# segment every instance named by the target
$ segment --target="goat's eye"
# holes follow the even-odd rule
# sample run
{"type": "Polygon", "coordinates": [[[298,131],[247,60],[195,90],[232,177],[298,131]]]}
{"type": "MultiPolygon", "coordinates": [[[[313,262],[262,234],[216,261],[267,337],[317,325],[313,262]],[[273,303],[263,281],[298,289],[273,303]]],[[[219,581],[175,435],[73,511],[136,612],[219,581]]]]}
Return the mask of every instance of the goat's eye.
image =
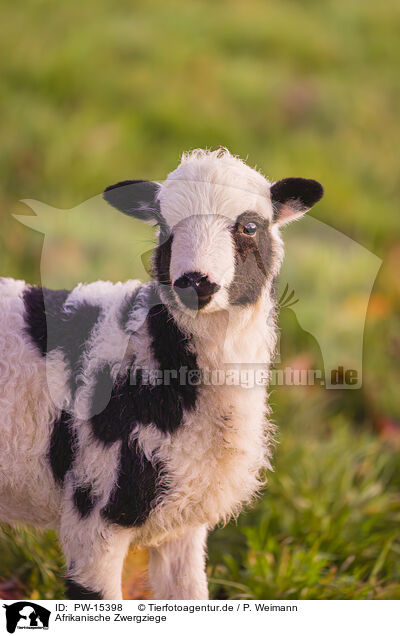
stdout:
{"type": "Polygon", "coordinates": [[[256,223],[252,222],[248,222],[243,228],[243,232],[248,235],[252,236],[256,234],[257,230],[257,226],[256,223]]]}

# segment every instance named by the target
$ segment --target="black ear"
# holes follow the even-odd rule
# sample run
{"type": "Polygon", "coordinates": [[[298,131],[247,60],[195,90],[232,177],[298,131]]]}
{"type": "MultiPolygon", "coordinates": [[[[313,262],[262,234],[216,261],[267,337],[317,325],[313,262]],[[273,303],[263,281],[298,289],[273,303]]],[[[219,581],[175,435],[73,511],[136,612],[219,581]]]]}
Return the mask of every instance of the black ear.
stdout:
{"type": "Polygon", "coordinates": [[[126,180],[107,187],[103,194],[104,199],[111,205],[127,215],[146,221],[156,221],[158,224],[161,220],[161,214],[159,204],[156,198],[160,185],[154,182],[142,180],[126,180]]]}
{"type": "Polygon", "coordinates": [[[270,190],[271,200],[273,208],[273,220],[279,225],[283,225],[297,219],[310,209],[314,204],[320,200],[324,192],[322,185],[318,182],[312,179],[296,178],[287,178],[276,182],[271,186],[270,190]]]}

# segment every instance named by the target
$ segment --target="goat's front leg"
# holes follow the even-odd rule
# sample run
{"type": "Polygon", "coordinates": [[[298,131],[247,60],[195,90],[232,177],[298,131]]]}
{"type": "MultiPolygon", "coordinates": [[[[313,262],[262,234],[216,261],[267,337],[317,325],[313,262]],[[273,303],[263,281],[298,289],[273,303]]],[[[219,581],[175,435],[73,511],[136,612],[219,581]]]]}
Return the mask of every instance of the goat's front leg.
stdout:
{"type": "Polygon", "coordinates": [[[194,528],[188,528],[176,538],[166,541],[157,548],[149,548],[149,573],[150,583],[156,599],[182,599],[191,600],[208,598],[208,589],[205,568],[207,526],[201,526],[194,528]]]}
{"type": "Polygon", "coordinates": [[[67,562],[67,598],[72,599],[122,599],[121,578],[124,558],[128,549],[132,533],[128,530],[105,525],[99,520],[97,527],[83,521],[79,521],[73,525],[65,525],[61,528],[60,535],[61,543],[67,562]]]}

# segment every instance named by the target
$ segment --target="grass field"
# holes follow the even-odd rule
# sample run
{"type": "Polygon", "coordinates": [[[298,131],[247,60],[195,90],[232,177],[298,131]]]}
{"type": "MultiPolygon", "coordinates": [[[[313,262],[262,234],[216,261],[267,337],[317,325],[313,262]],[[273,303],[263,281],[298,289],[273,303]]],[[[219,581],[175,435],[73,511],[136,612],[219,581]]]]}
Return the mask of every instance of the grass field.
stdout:
{"type": "MultiPolygon", "coordinates": [[[[400,240],[399,187],[400,7],[396,1],[323,0],[319,2],[211,0],[177,1],[73,0],[55,5],[49,0],[25,0],[22,5],[3,0],[0,30],[0,98],[2,104],[0,158],[0,274],[57,286],[100,278],[121,279],[147,275],[140,256],[152,248],[152,233],[108,211],[97,196],[108,184],[127,178],[163,179],[176,165],[181,152],[190,148],[226,146],[258,167],[273,180],[288,176],[313,177],[324,183],[326,194],[311,216],[331,226],[377,257],[376,273],[368,273],[367,252],[358,253],[310,234],[315,225],[299,224],[287,233],[287,262],[280,290],[288,283],[301,302],[281,311],[281,365],[320,369],[322,359],[344,356],[362,334],[363,384],[359,390],[327,390],[320,386],[274,387],[270,398],[280,437],[265,495],[235,523],[214,532],[209,543],[209,579],[213,598],[400,598],[399,484],[400,402],[397,395],[400,382],[400,240]],[[38,227],[46,236],[42,261],[43,235],[17,222],[11,213],[30,214],[25,198],[70,211],[56,216],[47,208],[38,227]]],[[[6,525],[0,531],[0,597],[61,598],[63,562],[54,534],[37,535],[28,529],[12,530],[6,525]]],[[[125,589],[132,595],[137,574],[146,566],[144,557],[129,556],[125,589]]]]}

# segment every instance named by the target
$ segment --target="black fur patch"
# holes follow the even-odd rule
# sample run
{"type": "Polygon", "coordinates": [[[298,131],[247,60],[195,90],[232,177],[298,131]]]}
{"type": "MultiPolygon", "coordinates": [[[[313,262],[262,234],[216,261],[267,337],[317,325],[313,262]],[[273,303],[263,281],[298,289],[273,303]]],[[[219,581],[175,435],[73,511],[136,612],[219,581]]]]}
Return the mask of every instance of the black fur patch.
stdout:
{"type": "Polygon", "coordinates": [[[91,419],[92,430],[96,438],[107,445],[112,443],[125,436],[132,428],[136,422],[137,408],[134,400],[136,387],[130,387],[129,374],[123,377],[118,379],[114,386],[109,367],[105,366],[97,372],[96,378],[96,382],[91,405],[91,412],[93,415],[91,419]]]}
{"type": "Polygon", "coordinates": [[[75,435],[71,427],[71,420],[70,415],[62,411],[58,419],[54,422],[50,440],[50,444],[48,457],[54,478],[56,482],[62,485],[66,474],[70,469],[73,462],[76,443],[75,435]]]}
{"type": "Polygon", "coordinates": [[[61,320],[63,306],[69,294],[68,290],[52,290],[45,288],[33,286],[28,286],[23,293],[23,298],[25,309],[25,313],[26,331],[43,356],[57,345],[56,338],[61,320]]]}
{"type": "Polygon", "coordinates": [[[162,292],[164,297],[171,307],[176,307],[177,304],[175,296],[173,292],[171,279],[170,278],[170,270],[171,252],[173,240],[173,235],[169,232],[168,228],[161,228],[159,242],[155,250],[153,261],[153,276],[162,286],[162,292]]]}
{"type": "Polygon", "coordinates": [[[89,516],[96,502],[96,499],[93,495],[91,486],[87,485],[88,486],[79,486],[75,488],[74,495],[73,497],[75,506],[79,512],[82,519],[89,516]]]}
{"type": "Polygon", "coordinates": [[[77,583],[71,578],[66,578],[66,586],[67,598],[70,600],[102,600],[102,597],[99,593],[92,590],[84,587],[77,583]]]}
{"type": "Polygon", "coordinates": [[[171,286],[170,273],[171,248],[172,246],[173,236],[165,233],[161,233],[159,241],[159,244],[156,249],[154,264],[154,270],[155,278],[163,285],[167,285],[171,286]]]}
{"type": "Polygon", "coordinates": [[[189,411],[196,407],[197,387],[187,382],[187,374],[184,378],[185,382],[181,382],[180,371],[198,371],[196,356],[190,349],[190,343],[187,337],[182,333],[164,305],[158,304],[150,308],[147,320],[152,343],[152,350],[161,370],[174,370],[176,377],[171,374],[169,384],[153,384],[143,381],[142,369],[132,370],[112,384],[112,380],[109,368],[105,367],[98,371],[91,405],[93,416],[91,420],[94,436],[105,444],[110,444],[125,437],[138,422],[144,425],[152,424],[165,433],[171,433],[179,427],[183,418],[184,410],[189,411]],[[112,394],[107,404],[104,397],[112,394]],[[104,409],[99,408],[104,404],[104,409]]]}
{"type": "Polygon", "coordinates": [[[73,392],[76,388],[80,367],[80,359],[92,330],[98,319],[101,311],[100,307],[90,304],[84,301],[72,307],[65,308],[65,302],[69,294],[67,290],[51,290],[44,288],[31,286],[25,289],[23,295],[25,311],[26,330],[43,356],[58,347],[62,349],[70,364],[71,368],[70,385],[73,392]]]}
{"type": "Polygon", "coordinates": [[[81,356],[84,351],[93,329],[99,318],[101,311],[100,307],[84,302],[82,302],[62,314],[61,319],[58,343],[66,356],[71,366],[72,372],[70,379],[70,385],[73,392],[75,391],[79,383],[78,376],[81,370],[81,356]]]}
{"type": "Polygon", "coordinates": [[[120,465],[118,478],[107,505],[101,511],[102,516],[110,522],[126,527],[140,526],[145,522],[150,513],[155,499],[162,494],[163,488],[158,482],[162,466],[158,463],[153,464],[147,460],[139,448],[136,440],[130,445],[127,436],[122,442],[120,460],[120,465]]]}
{"type": "Polygon", "coordinates": [[[178,415],[178,423],[173,426],[172,422],[168,429],[172,432],[179,424],[182,417],[182,410],[192,411],[195,407],[197,394],[197,387],[180,381],[179,372],[183,369],[198,371],[196,355],[190,348],[190,340],[181,331],[165,305],[161,304],[152,307],[149,312],[148,319],[148,327],[152,342],[152,350],[161,370],[177,370],[178,379],[171,378],[171,385],[155,387],[160,389],[159,396],[162,408],[178,415]]]}
{"type": "Polygon", "coordinates": [[[245,212],[238,217],[232,232],[235,248],[235,275],[229,289],[229,300],[232,305],[246,305],[256,303],[259,298],[271,265],[273,255],[272,240],[268,228],[268,220],[253,212],[245,212]],[[243,231],[244,226],[251,222],[257,223],[258,229],[255,236],[246,235],[243,231]]]}
{"type": "Polygon", "coordinates": [[[160,478],[163,472],[163,467],[159,462],[153,463],[147,460],[139,449],[136,440],[129,446],[129,436],[134,426],[154,424],[157,428],[165,433],[171,433],[180,426],[185,412],[193,409],[196,403],[197,387],[188,383],[186,374],[190,370],[199,372],[195,355],[190,349],[189,339],[182,333],[164,305],[160,303],[157,296],[152,300],[159,303],[150,307],[147,322],[154,356],[161,370],[175,370],[177,374],[171,374],[169,384],[152,384],[144,381],[142,369],[130,370],[113,384],[109,366],[105,366],[98,370],[93,394],[91,423],[94,436],[107,446],[121,439],[121,450],[119,476],[108,503],[102,510],[102,516],[110,522],[127,527],[142,525],[147,518],[156,499],[163,496],[165,489],[160,478]],[[110,398],[104,409],[99,408],[110,393],[110,398]],[[180,369],[185,370],[184,383],[180,381],[180,369]]]}

